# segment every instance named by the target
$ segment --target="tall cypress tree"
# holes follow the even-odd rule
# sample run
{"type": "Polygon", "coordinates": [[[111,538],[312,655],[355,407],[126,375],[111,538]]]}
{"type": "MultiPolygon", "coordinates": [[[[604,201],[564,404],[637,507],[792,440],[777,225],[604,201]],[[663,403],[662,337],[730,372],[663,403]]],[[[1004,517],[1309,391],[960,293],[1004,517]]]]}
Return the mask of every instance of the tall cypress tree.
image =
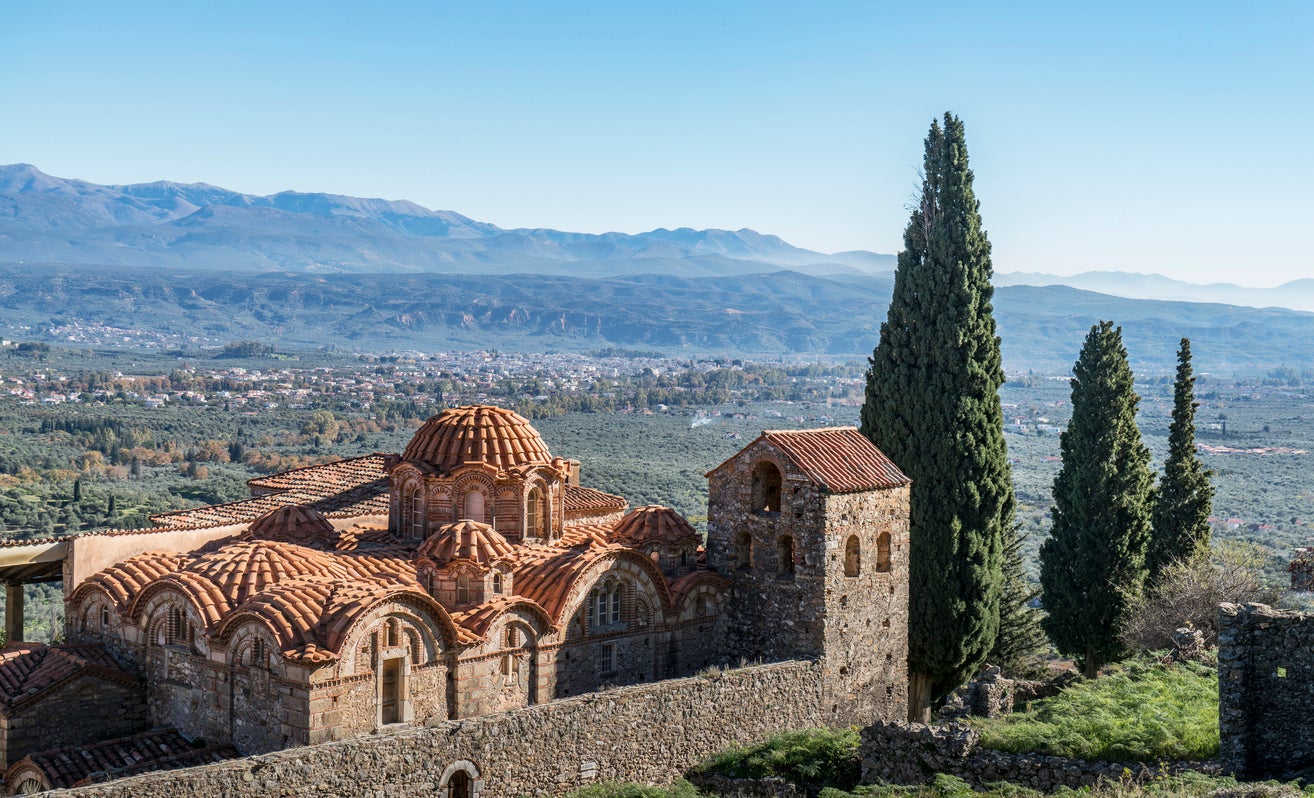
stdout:
{"type": "Polygon", "coordinates": [[[1041,626],[1041,613],[1031,604],[1040,594],[1039,590],[1027,577],[1023,564],[1022,545],[1027,537],[1016,524],[1005,542],[1003,566],[1003,586],[1001,595],[999,628],[995,643],[988,656],[988,662],[999,666],[1006,675],[1021,677],[1035,668],[1047,643],[1047,638],[1041,626]]]}
{"type": "Polygon", "coordinates": [[[1126,611],[1126,596],[1138,590],[1144,579],[1144,555],[1151,524],[1153,477],[1149,468],[1150,454],[1143,442],[1135,418],[1138,401],[1120,329],[1103,320],[1088,333],[1074,368],[1071,390],[1072,419],[1061,437],[1062,466],[1053,486],[1053,529],[1040,551],[1043,604],[1048,613],[1042,624],[1059,651],[1076,659],[1087,676],[1094,676],[1101,665],[1122,654],[1118,636],[1126,611]]]}
{"type": "Polygon", "coordinates": [[[1155,580],[1162,569],[1174,560],[1188,560],[1209,547],[1210,529],[1208,521],[1214,491],[1210,481],[1211,471],[1205,468],[1196,452],[1194,417],[1198,404],[1194,399],[1194,382],[1189,339],[1183,338],[1180,344],[1174,394],[1174,405],[1169,433],[1169,450],[1155,502],[1151,535],[1146,555],[1149,580],[1155,580]]]}
{"type": "Polygon", "coordinates": [[[982,225],[960,119],[945,113],[943,128],[934,121],[925,140],[924,172],[920,200],[907,225],[897,267],[891,304],[870,362],[861,430],[912,479],[911,509],[909,640],[910,719],[924,719],[932,705],[957,687],[984,662],[998,631],[1004,540],[1012,526],[1014,496],[1002,429],[1003,417],[998,391],[1004,380],[992,306],[990,246],[982,225]]]}

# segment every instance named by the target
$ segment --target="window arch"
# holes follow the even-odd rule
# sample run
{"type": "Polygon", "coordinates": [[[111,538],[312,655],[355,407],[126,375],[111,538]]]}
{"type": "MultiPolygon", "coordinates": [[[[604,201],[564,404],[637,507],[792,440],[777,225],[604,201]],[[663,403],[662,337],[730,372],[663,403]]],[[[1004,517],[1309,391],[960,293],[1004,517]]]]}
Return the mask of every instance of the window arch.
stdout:
{"type": "Polygon", "coordinates": [[[777,575],[782,578],[792,580],[795,574],[795,550],[793,537],[789,535],[784,535],[779,538],[777,545],[777,575]]]}
{"type": "Polygon", "coordinates": [[[462,606],[470,603],[470,576],[465,572],[460,572],[456,578],[456,605],[462,606]]]}
{"type": "Polygon", "coordinates": [[[409,498],[409,527],[407,531],[413,539],[422,539],[425,535],[425,512],[423,490],[417,486],[411,492],[409,498]]]}
{"type": "Polygon", "coordinates": [[[485,498],[483,492],[476,489],[465,494],[462,504],[463,512],[463,518],[483,523],[485,516],[485,498]]]}
{"type": "Polygon", "coordinates": [[[879,534],[877,538],[877,550],[876,571],[881,572],[887,572],[891,571],[891,535],[887,530],[879,534]]]}
{"type": "Polygon", "coordinates": [[[782,477],[779,469],[772,461],[764,460],[757,464],[752,473],[751,511],[758,513],[779,513],[781,509],[781,495],[782,477]]]}
{"type": "Polygon", "coordinates": [[[503,593],[503,577],[501,573],[497,571],[494,571],[491,579],[491,587],[493,595],[499,595],[503,593]]]}
{"type": "Polygon", "coordinates": [[[740,530],[736,533],[733,557],[733,567],[737,570],[746,570],[752,566],[752,538],[750,533],[746,530],[740,530]]]}
{"type": "Polygon", "coordinates": [[[856,577],[860,575],[861,558],[860,543],[859,539],[857,535],[851,535],[846,542],[844,560],[844,575],[847,577],[856,577]]]}
{"type": "Polygon", "coordinates": [[[542,537],[546,535],[548,516],[544,494],[541,487],[536,486],[529,491],[526,506],[526,513],[525,534],[529,536],[542,537]]]}
{"type": "Polygon", "coordinates": [[[595,627],[619,623],[622,617],[621,605],[622,599],[622,592],[621,585],[616,583],[609,583],[594,588],[590,593],[588,598],[587,621],[588,626],[595,627]]]}

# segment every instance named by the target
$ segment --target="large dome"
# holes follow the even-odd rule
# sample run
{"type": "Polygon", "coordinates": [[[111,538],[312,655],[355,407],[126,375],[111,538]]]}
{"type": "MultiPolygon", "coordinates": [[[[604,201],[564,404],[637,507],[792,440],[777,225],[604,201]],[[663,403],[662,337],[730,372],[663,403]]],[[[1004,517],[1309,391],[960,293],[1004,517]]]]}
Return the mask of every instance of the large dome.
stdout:
{"type": "Polygon", "coordinates": [[[510,410],[490,405],[475,405],[450,409],[428,419],[409,442],[402,456],[404,461],[425,463],[441,472],[448,472],[468,462],[484,462],[503,470],[529,463],[549,463],[552,457],[544,441],[528,420],[510,410]]]}

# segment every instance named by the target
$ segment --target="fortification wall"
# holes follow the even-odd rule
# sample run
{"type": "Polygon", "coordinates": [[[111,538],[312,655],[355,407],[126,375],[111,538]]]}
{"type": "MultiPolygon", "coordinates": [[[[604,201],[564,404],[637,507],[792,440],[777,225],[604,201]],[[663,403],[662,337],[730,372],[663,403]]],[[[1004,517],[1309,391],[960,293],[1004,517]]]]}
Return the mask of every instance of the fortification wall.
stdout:
{"type": "Polygon", "coordinates": [[[1314,697],[1314,615],[1276,610],[1263,604],[1220,605],[1219,658],[1221,760],[1225,769],[1242,778],[1280,777],[1314,765],[1314,725],[1309,722],[1309,708],[1314,697]]]}
{"type": "Polygon", "coordinates": [[[87,798],[175,798],[179,795],[221,795],[239,798],[262,796],[444,796],[453,776],[461,769],[472,777],[472,798],[513,798],[520,795],[556,795],[602,779],[667,784],[693,764],[732,745],[754,743],[781,731],[824,725],[829,714],[821,662],[784,662],[561,699],[508,712],[289,750],[202,767],[134,777],[88,787],[47,794],[87,798]]]}

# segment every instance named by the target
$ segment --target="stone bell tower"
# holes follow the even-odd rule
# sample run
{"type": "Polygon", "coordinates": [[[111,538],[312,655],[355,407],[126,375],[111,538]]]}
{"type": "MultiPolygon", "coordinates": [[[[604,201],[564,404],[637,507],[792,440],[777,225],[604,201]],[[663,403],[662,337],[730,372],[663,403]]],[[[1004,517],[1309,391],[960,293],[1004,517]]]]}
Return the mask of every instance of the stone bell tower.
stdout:
{"type": "Polygon", "coordinates": [[[854,427],[793,431],[767,431],[709,474],[708,565],[730,579],[727,654],[733,659],[760,660],[819,659],[834,722],[840,724],[906,717],[909,514],[909,479],[854,427]]]}

